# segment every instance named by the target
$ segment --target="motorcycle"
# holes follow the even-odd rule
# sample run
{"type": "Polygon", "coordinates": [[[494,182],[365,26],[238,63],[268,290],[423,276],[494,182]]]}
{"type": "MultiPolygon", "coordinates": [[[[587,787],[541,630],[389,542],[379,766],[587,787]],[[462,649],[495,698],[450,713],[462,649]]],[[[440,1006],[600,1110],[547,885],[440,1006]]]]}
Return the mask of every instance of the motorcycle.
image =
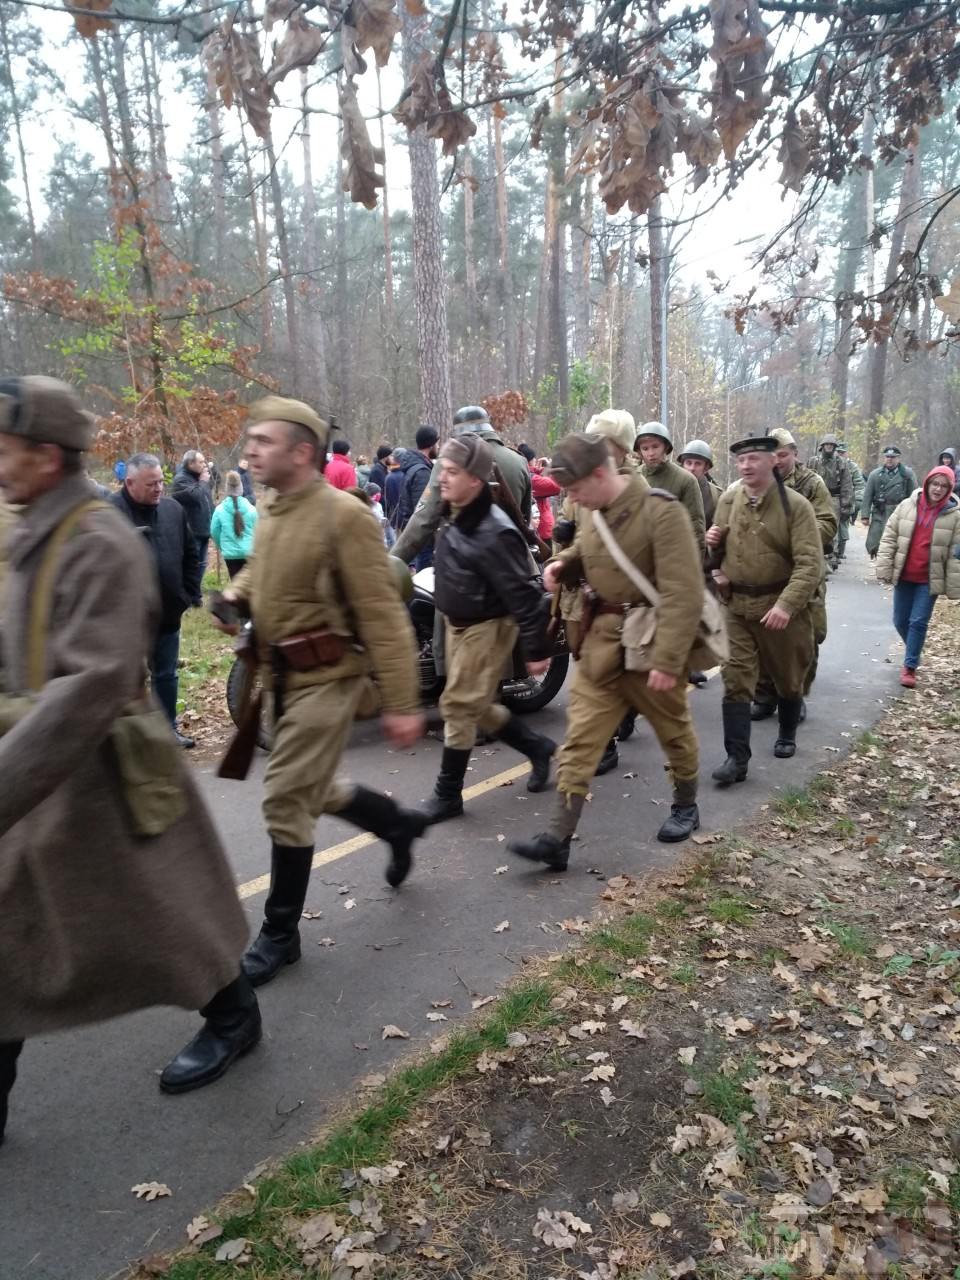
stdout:
{"type": "MultiPolygon", "coordinates": [[[[436,705],[446,684],[442,656],[442,633],[438,629],[434,598],[434,570],[427,568],[416,573],[412,580],[412,592],[407,604],[415,634],[421,701],[424,706],[436,705]]],[[[555,637],[553,652],[547,669],[541,676],[529,676],[526,671],[522,645],[518,640],[513,652],[510,669],[499,686],[499,700],[513,713],[530,714],[543,708],[555,698],[564,684],[569,666],[570,654],[561,622],[555,637]]],[[[249,694],[250,675],[242,659],[236,659],[229,673],[226,688],[227,705],[233,722],[239,726],[249,694]]],[[[272,744],[269,707],[265,704],[257,739],[258,745],[268,752],[272,744]]]]}

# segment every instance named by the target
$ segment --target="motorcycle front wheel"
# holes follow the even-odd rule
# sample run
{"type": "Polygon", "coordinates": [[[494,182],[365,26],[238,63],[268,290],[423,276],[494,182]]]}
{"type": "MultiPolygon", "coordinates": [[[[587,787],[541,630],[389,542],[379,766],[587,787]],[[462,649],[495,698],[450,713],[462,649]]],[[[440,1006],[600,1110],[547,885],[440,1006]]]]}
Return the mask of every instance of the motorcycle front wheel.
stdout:
{"type": "Polygon", "coordinates": [[[538,711],[550,703],[560,691],[566,678],[570,659],[568,653],[554,655],[546,672],[540,677],[529,676],[524,679],[512,679],[501,684],[500,697],[503,705],[512,712],[520,714],[528,714],[538,711]]]}

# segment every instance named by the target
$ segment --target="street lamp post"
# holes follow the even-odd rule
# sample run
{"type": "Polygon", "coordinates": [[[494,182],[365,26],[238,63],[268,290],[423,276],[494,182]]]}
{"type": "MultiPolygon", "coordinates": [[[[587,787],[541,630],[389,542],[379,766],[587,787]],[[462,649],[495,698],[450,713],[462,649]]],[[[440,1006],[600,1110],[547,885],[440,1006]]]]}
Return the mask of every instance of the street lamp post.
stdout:
{"type": "Polygon", "coordinates": [[[729,477],[731,473],[730,454],[731,434],[731,395],[737,392],[766,383],[770,378],[766,375],[762,375],[757,378],[735,387],[726,389],[726,464],[729,477]]]}

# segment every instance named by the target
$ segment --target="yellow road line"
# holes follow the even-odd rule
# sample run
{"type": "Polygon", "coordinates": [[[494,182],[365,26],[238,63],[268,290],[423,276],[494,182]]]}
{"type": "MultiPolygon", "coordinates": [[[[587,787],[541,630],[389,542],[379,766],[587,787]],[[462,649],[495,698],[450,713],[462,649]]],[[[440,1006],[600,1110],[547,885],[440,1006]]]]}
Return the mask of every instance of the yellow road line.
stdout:
{"type": "MultiPolygon", "coordinates": [[[[327,865],[343,858],[354,852],[377,842],[377,837],[369,833],[364,833],[315,853],[312,863],[314,869],[327,865]]],[[[530,765],[526,762],[501,772],[482,782],[477,783],[464,790],[463,795],[464,800],[469,800],[524,776],[530,771],[530,765]]],[[[270,875],[264,875],[238,886],[238,895],[242,900],[266,891],[269,887],[270,875]]]]}

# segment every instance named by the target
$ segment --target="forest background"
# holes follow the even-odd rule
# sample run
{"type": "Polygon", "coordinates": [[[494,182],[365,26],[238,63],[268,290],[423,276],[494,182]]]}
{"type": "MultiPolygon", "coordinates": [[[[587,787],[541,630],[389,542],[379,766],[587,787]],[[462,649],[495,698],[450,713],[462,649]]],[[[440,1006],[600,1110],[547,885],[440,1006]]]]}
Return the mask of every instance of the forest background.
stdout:
{"type": "Polygon", "coordinates": [[[186,2],[171,10],[147,0],[88,0],[82,5],[0,0],[0,213],[6,231],[0,251],[0,359],[7,371],[52,373],[75,382],[101,418],[96,450],[102,464],[147,447],[174,463],[183,448],[200,447],[229,462],[238,455],[245,404],[272,389],[309,399],[364,453],[384,442],[409,445],[421,421],[445,430],[457,403],[484,401],[509,440],[527,439],[539,450],[607,404],[667,422],[677,439],[706,438],[722,460],[731,434],[787,424],[810,453],[827,429],[845,435],[862,466],[892,440],[921,468],[960,437],[959,5],[878,0],[712,0],[700,6],[524,0],[428,9],[422,0],[186,2]]]}

